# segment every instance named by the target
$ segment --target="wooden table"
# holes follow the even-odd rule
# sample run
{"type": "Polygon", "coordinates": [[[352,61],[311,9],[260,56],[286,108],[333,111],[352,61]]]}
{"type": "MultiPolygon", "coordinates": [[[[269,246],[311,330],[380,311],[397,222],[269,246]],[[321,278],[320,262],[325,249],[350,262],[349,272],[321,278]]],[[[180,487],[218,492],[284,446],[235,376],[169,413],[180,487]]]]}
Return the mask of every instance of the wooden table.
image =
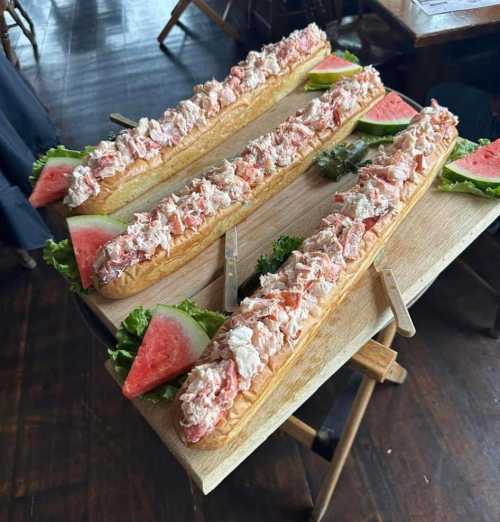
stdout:
{"type": "Polygon", "coordinates": [[[398,28],[404,30],[411,39],[415,48],[429,46],[472,37],[500,29],[500,5],[476,9],[460,11],[429,16],[416,4],[411,0],[368,0],[369,4],[382,16],[398,28]]]}
{"type": "MultiPolygon", "coordinates": [[[[238,440],[219,450],[206,452],[186,447],[179,440],[171,422],[169,405],[153,405],[140,400],[133,401],[136,407],[204,493],[210,492],[262,443],[377,332],[390,320],[391,314],[376,273],[370,269],[333,315],[330,321],[324,325],[305,356],[297,360],[291,369],[288,379],[280,385],[263,405],[238,440]]],[[[405,300],[409,302],[437,277],[500,213],[500,205],[495,201],[453,194],[441,193],[431,189],[417,205],[386,247],[385,262],[394,269],[405,300]]],[[[321,177],[313,166],[285,190],[266,203],[238,227],[240,250],[239,275],[241,282],[252,273],[258,256],[269,249],[273,240],[283,233],[307,235],[313,232],[323,216],[329,212],[331,194],[352,185],[356,179],[350,175],[338,183],[332,183],[321,177]]],[[[192,297],[201,305],[220,309],[223,283],[223,241],[219,240],[181,269],[138,295],[119,301],[108,301],[94,293],[87,296],[85,300],[112,331],[135,306],[151,306],[160,302],[175,303],[185,297],[192,297]]],[[[187,170],[190,176],[196,174],[202,166],[238,153],[247,140],[270,129],[313,97],[314,93],[304,93],[299,89],[187,170]]],[[[117,214],[123,217],[134,211],[151,207],[162,195],[185,182],[177,178],[149,193],[117,214]]]]}
{"type": "Polygon", "coordinates": [[[442,66],[442,45],[450,42],[478,36],[500,30],[500,5],[482,8],[432,15],[428,15],[416,4],[411,0],[366,0],[368,4],[396,30],[402,31],[406,34],[412,45],[416,50],[415,60],[410,69],[407,89],[407,93],[418,101],[422,101],[428,90],[439,77],[442,66]]]}

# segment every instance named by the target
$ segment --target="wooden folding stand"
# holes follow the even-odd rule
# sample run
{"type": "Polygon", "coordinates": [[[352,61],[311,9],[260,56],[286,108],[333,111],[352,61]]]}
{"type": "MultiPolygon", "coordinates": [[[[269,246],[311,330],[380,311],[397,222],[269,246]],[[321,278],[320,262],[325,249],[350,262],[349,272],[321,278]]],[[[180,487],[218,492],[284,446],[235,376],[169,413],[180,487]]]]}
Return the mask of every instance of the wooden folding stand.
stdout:
{"type": "Polygon", "coordinates": [[[283,430],[302,444],[331,461],[317,498],[310,518],[310,522],[319,522],[325,514],[369,403],[377,382],[382,383],[386,381],[398,384],[404,383],[408,372],[396,362],[397,352],[388,347],[392,344],[396,331],[396,323],[393,321],[378,334],[377,341],[371,340],[362,347],[349,361],[349,366],[363,374],[362,378],[353,401],[348,401],[351,409],[346,409],[345,398],[352,391],[352,386],[346,389],[342,397],[334,403],[326,420],[321,429],[317,431],[293,415],[281,426],[283,430]],[[338,409],[348,411],[348,415],[343,428],[339,437],[329,421],[332,417],[342,421],[343,412],[338,409]]]}
{"type": "Polygon", "coordinates": [[[235,40],[240,40],[240,35],[236,29],[226,21],[226,20],[234,0],[227,0],[222,16],[219,14],[203,0],[179,0],[179,1],[171,12],[171,16],[167,23],[157,38],[161,45],[171,30],[176,24],[185,29],[183,25],[179,20],[180,17],[190,4],[191,2],[196,6],[221,28],[224,31],[235,40]]]}

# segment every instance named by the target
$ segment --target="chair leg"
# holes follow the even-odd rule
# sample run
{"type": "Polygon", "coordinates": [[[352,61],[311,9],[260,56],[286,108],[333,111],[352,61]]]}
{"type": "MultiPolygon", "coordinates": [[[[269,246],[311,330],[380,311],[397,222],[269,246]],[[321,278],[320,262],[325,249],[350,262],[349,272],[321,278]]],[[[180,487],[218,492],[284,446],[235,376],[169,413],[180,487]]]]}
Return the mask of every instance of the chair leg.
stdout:
{"type": "Polygon", "coordinates": [[[167,23],[157,38],[159,43],[163,43],[163,42],[171,30],[177,22],[182,14],[190,4],[191,0],[180,0],[176,5],[172,11],[171,16],[167,23]]]}
{"type": "Polygon", "coordinates": [[[20,0],[15,0],[15,7],[20,13],[29,25],[30,31],[34,38],[36,37],[35,28],[34,24],[31,18],[19,1],[20,0]]]}
{"type": "Polygon", "coordinates": [[[319,522],[324,517],[344,466],[373,392],[376,384],[374,379],[364,376],[358,391],[342,435],[336,448],[328,470],[323,482],[310,517],[310,522],[319,522]]]}
{"type": "Polygon", "coordinates": [[[9,35],[8,27],[3,12],[0,12],[0,38],[5,54],[7,58],[15,67],[19,69],[20,65],[19,60],[12,46],[9,35]]]}
{"type": "Polygon", "coordinates": [[[226,9],[226,11],[222,17],[207,4],[206,4],[205,0],[192,0],[194,4],[222,29],[225,32],[235,40],[240,40],[240,35],[230,24],[226,23],[225,18],[227,15],[227,11],[231,6],[231,1],[228,2],[226,9]]]}
{"type": "Polygon", "coordinates": [[[12,8],[8,8],[8,12],[15,22],[21,29],[26,38],[28,39],[32,46],[35,56],[35,57],[38,62],[39,55],[33,23],[26,13],[20,6],[18,2],[15,2],[12,8]],[[23,17],[27,22],[30,28],[27,28],[24,22],[19,15],[16,10],[17,8],[23,17]]]}

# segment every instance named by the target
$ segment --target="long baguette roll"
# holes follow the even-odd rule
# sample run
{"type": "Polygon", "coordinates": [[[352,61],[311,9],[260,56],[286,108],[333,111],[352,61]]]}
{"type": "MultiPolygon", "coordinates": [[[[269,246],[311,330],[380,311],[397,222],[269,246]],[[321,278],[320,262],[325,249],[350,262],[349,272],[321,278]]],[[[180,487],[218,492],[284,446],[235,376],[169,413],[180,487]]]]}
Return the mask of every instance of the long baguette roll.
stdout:
{"type": "MultiPolygon", "coordinates": [[[[287,133],[283,129],[295,128],[313,109],[318,112],[313,123],[324,122],[321,118],[331,117],[331,123],[316,132],[307,127],[308,137],[295,145],[293,160],[285,167],[281,167],[268,171],[262,167],[262,179],[251,188],[245,199],[232,201],[230,205],[206,217],[205,221],[195,230],[185,230],[182,234],[172,237],[168,248],[157,246],[158,240],[153,244],[154,252],[148,259],[139,259],[135,250],[136,259],[133,265],[129,259],[130,247],[126,246],[124,255],[120,250],[129,237],[131,243],[140,244],[149,240],[142,231],[136,232],[137,224],[131,225],[133,229],[123,236],[119,236],[107,244],[97,262],[97,274],[94,285],[103,296],[114,299],[122,298],[137,293],[179,268],[202,251],[228,230],[240,222],[276,193],[288,185],[308,168],[321,150],[328,148],[345,139],[353,130],[359,117],[374,106],[384,94],[384,89],[376,71],[371,67],[355,76],[339,83],[319,99],[313,100],[309,105],[287,120],[275,131],[251,142],[243,152],[242,157],[225,163],[225,167],[238,164],[249,150],[257,144],[287,138],[287,133]],[[116,252],[127,260],[125,267],[119,265],[119,272],[115,275],[113,256],[116,252]],[[338,110],[347,99],[350,110],[338,110]]],[[[158,212],[165,221],[165,211],[159,211],[165,204],[161,203],[146,219],[152,220],[151,215],[155,215],[155,223],[159,221],[158,212]]],[[[200,178],[193,181],[186,191],[199,186],[200,178]]],[[[148,236],[160,237],[157,228],[148,236]]],[[[209,180],[215,170],[206,174],[209,180]]],[[[139,221],[145,219],[140,214],[139,221]]]]}
{"type": "MultiPolygon", "coordinates": [[[[282,349],[270,357],[261,370],[253,378],[248,390],[239,390],[233,401],[212,429],[195,442],[186,440],[185,413],[182,409],[183,404],[192,415],[193,413],[190,403],[200,391],[200,381],[191,392],[191,376],[196,369],[192,371],[177,397],[173,415],[178,434],[185,443],[200,449],[214,449],[236,439],[245,429],[252,416],[273,391],[286,377],[290,367],[297,358],[304,355],[322,323],[328,318],[333,309],[338,306],[349,291],[361,278],[379,252],[383,248],[394,231],[423,195],[441,169],[455,144],[457,133],[455,127],[456,121],[446,110],[447,128],[439,141],[432,146],[432,152],[422,161],[420,172],[413,172],[412,179],[404,182],[401,188],[400,201],[393,206],[391,210],[378,217],[375,223],[369,230],[364,232],[356,258],[347,261],[334,286],[319,302],[314,314],[309,314],[307,318],[300,326],[300,334],[293,343],[285,343],[282,349]]],[[[198,371],[203,371],[216,361],[225,365],[233,359],[225,350],[224,339],[235,328],[241,308],[223,326],[200,360],[198,371]]],[[[221,390],[227,393],[233,388],[223,384],[221,390]]],[[[251,322],[250,311],[244,316],[246,321],[251,322]]],[[[206,418],[211,413],[204,411],[202,416],[206,418]]],[[[217,420],[220,412],[213,417],[217,420]]]]}
{"type": "MultiPolygon", "coordinates": [[[[267,110],[297,87],[306,78],[307,72],[329,54],[331,49],[324,33],[312,24],[303,30],[295,32],[277,44],[265,47],[262,56],[254,52],[243,62],[231,70],[253,71],[265,71],[265,81],[247,88],[231,102],[215,111],[208,109],[198,110],[196,104],[213,102],[217,104],[223,88],[227,89],[236,79],[231,75],[222,83],[212,81],[195,88],[196,94],[189,100],[180,103],[181,109],[168,110],[159,122],[145,118],[140,120],[138,128],[126,131],[117,137],[118,144],[103,141],[89,158],[92,163],[90,172],[85,169],[86,165],[75,170],[71,178],[71,185],[65,202],[78,214],[110,214],[125,205],[156,185],[164,181],[204,155],[267,110]],[[284,65],[271,73],[261,57],[279,53],[280,47],[295,46],[300,48],[301,37],[310,39],[308,48],[292,58],[289,65],[284,65]],[[175,126],[185,124],[176,120],[181,114],[196,119],[194,125],[175,144],[165,141],[170,134],[177,131],[175,126]],[[113,168],[113,172],[107,172],[110,153],[119,164],[119,168],[113,168]],[[151,150],[138,150],[137,142],[140,147],[146,138],[147,147],[154,146],[151,150]],[[122,154],[124,148],[126,161],[122,162],[114,156],[122,154]]],[[[273,66],[277,67],[278,62],[273,62],[273,66]]]]}

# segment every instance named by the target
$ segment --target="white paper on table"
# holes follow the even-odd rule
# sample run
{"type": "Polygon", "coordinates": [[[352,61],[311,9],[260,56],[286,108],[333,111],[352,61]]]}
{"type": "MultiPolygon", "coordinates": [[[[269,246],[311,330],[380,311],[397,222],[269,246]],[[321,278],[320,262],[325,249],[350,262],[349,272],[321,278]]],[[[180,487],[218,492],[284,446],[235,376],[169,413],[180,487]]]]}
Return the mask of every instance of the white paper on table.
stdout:
{"type": "Polygon", "coordinates": [[[491,6],[500,4],[500,0],[413,0],[427,15],[440,14],[450,12],[491,6]]]}

